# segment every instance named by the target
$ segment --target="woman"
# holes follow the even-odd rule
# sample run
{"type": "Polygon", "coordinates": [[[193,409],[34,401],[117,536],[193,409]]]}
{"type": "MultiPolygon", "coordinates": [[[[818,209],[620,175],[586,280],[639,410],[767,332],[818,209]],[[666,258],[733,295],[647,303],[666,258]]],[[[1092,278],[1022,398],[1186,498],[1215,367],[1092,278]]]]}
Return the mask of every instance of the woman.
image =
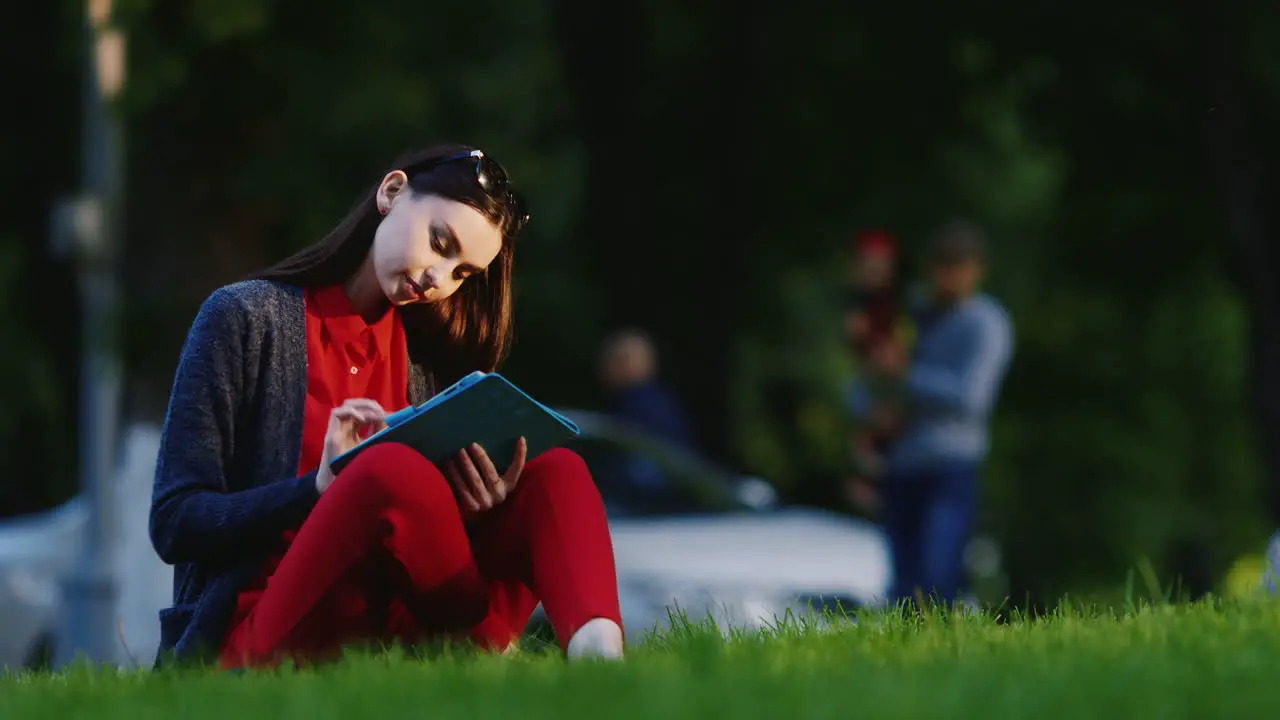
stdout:
{"type": "Polygon", "coordinates": [[[523,439],[511,466],[500,472],[475,444],[441,468],[402,444],[371,447],[334,477],[328,462],[383,425],[383,418],[474,370],[492,371],[504,356],[512,333],[511,281],[514,244],[528,216],[501,166],[473,147],[434,147],[402,158],[324,239],[248,280],[219,289],[206,300],[193,324],[179,362],[163,432],[150,517],[151,539],[162,559],[175,566],[175,605],[161,612],[161,654],[187,660],[215,654],[223,667],[272,665],[286,658],[303,663],[332,658],[347,644],[466,635],[485,648],[505,650],[516,640],[540,600],[568,656],[621,657],[623,643],[612,547],[602,502],[582,459],[561,448],[525,461],[523,439]]]}

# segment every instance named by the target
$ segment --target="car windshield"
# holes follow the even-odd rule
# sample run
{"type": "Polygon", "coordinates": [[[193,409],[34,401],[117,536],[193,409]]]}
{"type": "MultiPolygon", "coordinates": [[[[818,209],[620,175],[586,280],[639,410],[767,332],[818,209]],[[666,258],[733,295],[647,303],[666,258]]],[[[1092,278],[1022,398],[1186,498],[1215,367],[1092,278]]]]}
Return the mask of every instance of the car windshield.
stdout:
{"type": "Polygon", "coordinates": [[[745,505],[735,497],[732,480],[713,466],[685,453],[672,450],[660,443],[640,451],[631,444],[625,445],[618,439],[584,434],[569,443],[570,447],[581,455],[587,463],[599,489],[610,517],[644,517],[734,512],[746,509],[745,505]]]}

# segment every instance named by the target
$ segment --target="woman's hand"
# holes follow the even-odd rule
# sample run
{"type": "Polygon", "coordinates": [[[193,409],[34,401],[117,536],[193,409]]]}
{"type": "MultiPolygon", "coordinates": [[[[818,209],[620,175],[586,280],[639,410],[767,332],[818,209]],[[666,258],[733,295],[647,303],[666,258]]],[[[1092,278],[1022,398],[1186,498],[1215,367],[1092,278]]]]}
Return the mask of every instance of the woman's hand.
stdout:
{"type": "Polygon", "coordinates": [[[323,493],[333,482],[335,477],[330,467],[331,460],[348,451],[371,434],[385,427],[386,413],[378,403],[370,399],[354,398],[348,400],[331,412],[324,442],[321,460],[316,479],[316,488],[319,493],[323,493]]]}
{"type": "Polygon", "coordinates": [[[464,510],[470,513],[477,513],[490,509],[505,500],[516,485],[526,460],[527,446],[526,439],[522,437],[517,440],[515,452],[511,464],[504,473],[500,474],[483,448],[474,443],[458,453],[457,457],[446,464],[446,472],[464,510]]]}

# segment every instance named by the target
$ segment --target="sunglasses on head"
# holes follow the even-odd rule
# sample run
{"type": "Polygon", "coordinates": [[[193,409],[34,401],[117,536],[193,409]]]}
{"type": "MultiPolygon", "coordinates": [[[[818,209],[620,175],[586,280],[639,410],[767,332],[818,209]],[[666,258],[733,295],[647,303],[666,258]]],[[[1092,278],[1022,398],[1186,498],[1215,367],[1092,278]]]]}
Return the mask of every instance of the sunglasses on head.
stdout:
{"type": "Polygon", "coordinates": [[[520,234],[529,219],[527,206],[522,196],[512,188],[507,172],[498,162],[487,156],[482,150],[477,149],[464,153],[433,159],[411,169],[416,172],[423,172],[448,163],[466,161],[473,161],[476,181],[486,194],[499,201],[506,203],[512,218],[510,233],[512,237],[520,234]]]}

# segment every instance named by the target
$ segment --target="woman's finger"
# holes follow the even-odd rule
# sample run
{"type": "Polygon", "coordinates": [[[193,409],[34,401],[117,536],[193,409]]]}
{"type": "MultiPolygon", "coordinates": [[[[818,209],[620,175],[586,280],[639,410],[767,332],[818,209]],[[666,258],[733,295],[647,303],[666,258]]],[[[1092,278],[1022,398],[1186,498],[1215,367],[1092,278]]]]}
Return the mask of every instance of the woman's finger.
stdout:
{"type": "Polygon", "coordinates": [[[503,475],[504,484],[508,492],[512,489],[518,481],[526,461],[527,455],[527,442],[524,437],[520,437],[517,441],[515,450],[511,464],[503,475]]]}
{"type": "Polygon", "coordinates": [[[462,478],[456,462],[450,461],[445,464],[445,472],[446,476],[454,488],[456,494],[465,509],[471,512],[478,512],[482,509],[476,499],[466,485],[462,478]]]}
{"type": "Polygon", "coordinates": [[[334,409],[331,416],[336,418],[344,422],[363,422],[365,418],[370,417],[368,412],[359,408],[344,405],[334,409]]]}
{"type": "Polygon", "coordinates": [[[348,407],[355,408],[381,415],[386,415],[385,411],[379,403],[371,399],[365,398],[352,398],[347,400],[343,403],[343,407],[348,407]]]}
{"type": "Polygon", "coordinates": [[[498,472],[487,452],[477,443],[473,443],[468,449],[472,458],[495,502],[500,502],[505,498],[506,492],[502,477],[498,472]]]}
{"type": "Polygon", "coordinates": [[[344,422],[356,423],[381,429],[385,424],[385,416],[374,410],[368,408],[352,406],[341,406],[334,410],[332,416],[344,422]]]}
{"type": "Polygon", "coordinates": [[[354,398],[346,401],[340,406],[334,410],[343,420],[357,422],[370,428],[375,432],[385,427],[386,414],[381,405],[372,400],[361,398],[354,398]]]}
{"type": "Polygon", "coordinates": [[[487,509],[492,506],[492,498],[480,473],[471,459],[465,448],[458,453],[457,464],[467,486],[475,499],[482,509],[487,509]]]}
{"type": "Polygon", "coordinates": [[[456,463],[450,463],[453,476],[453,481],[458,490],[460,496],[466,509],[471,512],[479,512],[484,509],[483,505],[480,499],[475,496],[473,492],[469,490],[456,463]]]}

